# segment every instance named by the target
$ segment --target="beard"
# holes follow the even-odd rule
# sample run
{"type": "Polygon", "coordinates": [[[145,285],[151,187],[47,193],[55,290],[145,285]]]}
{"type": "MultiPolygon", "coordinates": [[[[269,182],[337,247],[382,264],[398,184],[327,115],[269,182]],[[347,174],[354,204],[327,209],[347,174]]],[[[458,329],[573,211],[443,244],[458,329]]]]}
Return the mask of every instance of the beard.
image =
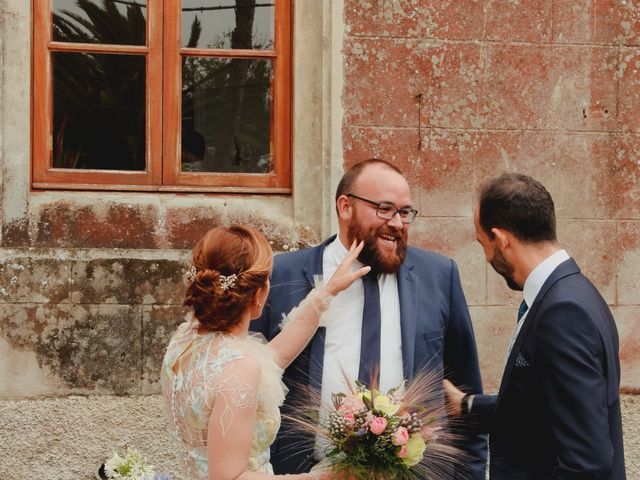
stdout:
{"type": "Polygon", "coordinates": [[[364,241],[364,246],[357,259],[363,264],[371,267],[371,271],[375,274],[386,273],[397,273],[404,260],[406,255],[408,235],[406,229],[399,230],[389,229],[385,224],[374,230],[366,229],[355,217],[348,226],[347,234],[349,242],[353,242],[355,240],[364,241]],[[378,245],[379,235],[394,236],[396,247],[394,252],[385,251],[378,245]]]}
{"type": "Polygon", "coordinates": [[[522,291],[524,287],[522,287],[516,283],[513,277],[514,271],[514,267],[506,259],[500,250],[496,248],[494,252],[493,258],[489,262],[496,272],[504,278],[509,288],[515,291],[522,291]]]}

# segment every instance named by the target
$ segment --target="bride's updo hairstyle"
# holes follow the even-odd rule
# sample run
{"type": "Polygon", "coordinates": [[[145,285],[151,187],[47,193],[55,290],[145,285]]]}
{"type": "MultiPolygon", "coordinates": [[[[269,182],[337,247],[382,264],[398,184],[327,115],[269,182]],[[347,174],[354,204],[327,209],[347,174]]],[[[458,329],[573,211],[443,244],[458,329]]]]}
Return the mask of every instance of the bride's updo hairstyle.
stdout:
{"type": "Polygon", "coordinates": [[[253,228],[241,225],[233,225],[226,228],[219,227],[209,230],[196,244],[192,253],[192,262],[191,281],[187,288],[184,305],[193,307],[194,315],[203,327],[212,331],[225,331],[237,323],[242,313],[251,302],[254,294],[258,288],[265,286],[272,269],[272,249],[264,236],[253,228]]]}

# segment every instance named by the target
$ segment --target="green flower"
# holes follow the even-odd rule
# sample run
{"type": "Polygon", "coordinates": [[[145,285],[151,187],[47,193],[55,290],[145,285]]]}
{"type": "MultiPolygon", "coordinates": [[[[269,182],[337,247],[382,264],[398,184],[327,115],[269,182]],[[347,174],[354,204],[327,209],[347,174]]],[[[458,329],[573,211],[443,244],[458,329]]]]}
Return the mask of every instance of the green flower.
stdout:
{"type": "Polygon", "coordinates": [[[400,408],[401,405],[393,404],[388,396],[384,395],[379,395],[374,398],[373,403],[374,408],[379,411],[388,416],[396,414],[400,408]]]}
{"type": "Polygon", "coordinates": [[[421,434],[415,434],[410,436],[406,444],[407,449],[407,453],[406,457],[402,458],[403,463],[409,467],[417,465],[423,459],[425,448],[426,450],[426,444],[422,438],[421,434]]]}

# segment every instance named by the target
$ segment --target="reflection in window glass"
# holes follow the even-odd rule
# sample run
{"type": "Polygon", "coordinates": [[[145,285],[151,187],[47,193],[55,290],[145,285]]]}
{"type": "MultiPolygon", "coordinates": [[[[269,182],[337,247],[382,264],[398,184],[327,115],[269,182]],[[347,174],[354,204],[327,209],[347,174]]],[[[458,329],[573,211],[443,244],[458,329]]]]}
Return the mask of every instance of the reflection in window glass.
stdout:
{"type": "Polygon", "coordinates": [[[272,49],[274,34],[274,6],[275,0],[182,0],[182,46],[189,48],[248,49],[272,49]]]}
{"type": "Polygon", "coordinates": [[[270,123],[271,119],[271,97],[272,65],[270,60],[225,59],[221,58],[185,57],[183,65],[182,121],[182,171],[270,173],[272,155],[270,123]]]}
{"type": "Polygon", "coordinates": [[[55,52],[52,56],[54,84],[53,89],[53,168],[125,170],[145,170],[145,69],[146,61],[144,56],[55,52]]]}
{"type": "Polygon", "coordinates": [[[146,45],[146,0],[88,0],[81,2],[74,0],[52,0],[53,22],[53,32],[52,37],[54,41],[126,45],[146,45]]]}

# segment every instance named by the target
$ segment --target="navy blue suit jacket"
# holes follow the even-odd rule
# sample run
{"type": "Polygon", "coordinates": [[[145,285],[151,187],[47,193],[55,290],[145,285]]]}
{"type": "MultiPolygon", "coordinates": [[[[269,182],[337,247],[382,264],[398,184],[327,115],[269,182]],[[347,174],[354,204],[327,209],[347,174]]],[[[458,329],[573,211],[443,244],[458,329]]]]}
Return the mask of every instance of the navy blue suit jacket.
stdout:
{"type": "MultiPolygon", "coordinates": [[[[406,378],[410,380],[419,369],[426,368],[445,373],[447,377],[470,392],[482,392],[482,386],[474,335],[457,268],[452,260],[435,253],[409,247],[406,258],[397,275],[400,306],[403,365],[406,378]]],[[[312,248],[275,256],[269,296],[260,319],[252,322],[251,329],[262,333],[269,340],[278,333],[283,313],[288,313],[303,300],[314,286],[314,275],[322,275],[323,250],[336,236],[332,236],[321,245],[312,248]]],[[[282,412],[286,414],[291,403],[295,401],[296,385],[307,384],[319,390],[321,384],[324,347],[324,328],[320,327],[303,353],[285,371],[284,379],[290,390],[282,412]]],[[[276,473],[297,473],[308,470],[312,465],[313,438],[295,436],[285,418],[277,439],[272,448],[272,463],[276,473]]],[[[486,437],[476,433],[463,436],[459,446],[468,453],[470,459],[466,463],[470,470],[459,476],[468,479],[483,479],[486,461],[486,437]]]]}
{"type": "Polygon", "coordinates": [[[490,467],[492,480],[556,480],[573,479],[624,480],[625,474],[619,390],[620,374],[617,330],[609,308],[594,286],[583,276],[574,260],[569,259],[558,266],[545,283],[529,310],[507,361],[498,395],[476,396],[471,410],[480,430],[490,434],[490,467]]]}

